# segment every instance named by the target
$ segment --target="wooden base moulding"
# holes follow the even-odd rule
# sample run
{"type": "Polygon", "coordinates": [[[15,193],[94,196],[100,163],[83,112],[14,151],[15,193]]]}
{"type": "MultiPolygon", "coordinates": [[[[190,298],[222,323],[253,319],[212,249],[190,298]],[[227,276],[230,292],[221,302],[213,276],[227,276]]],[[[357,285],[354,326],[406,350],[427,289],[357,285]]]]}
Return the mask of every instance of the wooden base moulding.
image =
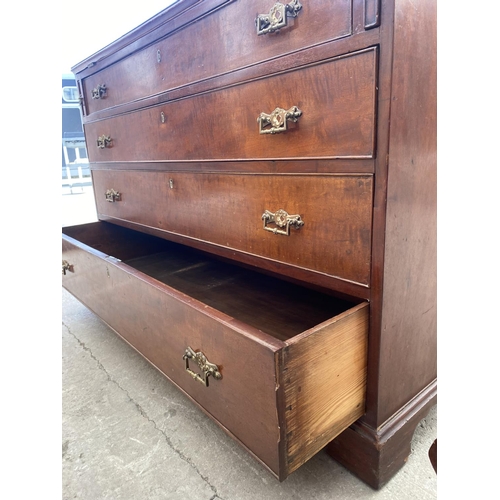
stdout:
{"type": "Polygon", "coordinates": [[[380,489],[404,466],[411,452],[411,443],[415,429],[420,422],[437,402],[437,381],[435,380],[402,409],[377,429],[372,428],[360,419],[327,445],[326,450],[328,454],[373,488],[380,489]]]}

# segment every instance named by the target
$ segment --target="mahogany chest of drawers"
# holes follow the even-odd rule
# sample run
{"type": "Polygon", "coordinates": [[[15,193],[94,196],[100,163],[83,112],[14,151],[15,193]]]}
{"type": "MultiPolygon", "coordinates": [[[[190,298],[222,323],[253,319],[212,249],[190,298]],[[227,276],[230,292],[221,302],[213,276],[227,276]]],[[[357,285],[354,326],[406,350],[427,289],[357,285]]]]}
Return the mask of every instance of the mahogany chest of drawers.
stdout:
{"type": "Polygon", "coordinates": [[[385,484],[406,461],[414,428],[436,400],[436,191],[436,126],[435,5],[432,1],[378,0],[295,0],[285,3],[262,0],[181,0],[73,68],[81,96],[82,113],[99,222],[63,228],[63,286],[92,310],[188,396],[281,481],[322,448],[376,489],[385,484]]]}

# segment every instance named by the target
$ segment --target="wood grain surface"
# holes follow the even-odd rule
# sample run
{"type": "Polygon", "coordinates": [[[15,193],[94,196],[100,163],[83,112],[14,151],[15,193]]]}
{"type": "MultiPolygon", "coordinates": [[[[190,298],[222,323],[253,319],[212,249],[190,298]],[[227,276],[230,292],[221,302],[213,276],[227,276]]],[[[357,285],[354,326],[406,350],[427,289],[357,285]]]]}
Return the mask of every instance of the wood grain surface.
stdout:
{"type": "MultiPolygon", "coordinates": [[[[93,172],[93,179],[98,215],[128,221],[163,230],[168,239],[168,233],[183,235],[193,240],[200,240],[235,250],[285,263],[291,266],[315,271],[369,286],[371,233],[372,175],[286,175],[288,176],[149,172],[113,170],[93,172]],[[304,224],[300,229],[291,228],[289,237],[264,230],[262,216],[267,209],[273,213],[282,208],[291,215],[299,215],[304,224]],[[111,188],[121,192],[121,201],[113,203],[106,201],[105,192],[111,188]]],[[[270,223],[271,228],[278,227],[270,223]]]]}
{"type": "Polygon", "coordinates": [[[304,158],[370,158],[374,156],[377,49],[372,48],[367,50],[253,81],[107,119],[86,124],[85,129],[89,159],[93,162],[128,161],[163,161],[304,158]],[[303,112],[297,123],[292,123],[285,133],[260,135],[257,119],[261,113],[271,113],[278,107],[286,110],[296,105],[303,112]],[[97,148],[97,138],[103,135],[110,136],[112,140],[111,147],[102,149],[97,148]]]}
{"type": "MultiPolygon", "coordinates": [[[[282,480],[340,432],[356,420],[363,411],[364,386],[366,369],[367,303],[356,305],[223,262],[203,253],[173,243],[102,222],[63,229],[63,258],[71,263],[71,269],[63,277],[63,286],[78,298],[198,404],[282,480]],[[207,388],[187,372],[182,357],[187,347],[204,354],[210,362],[216,364],[222,376],[220,380],[211,379],[207,388]],[[100,244],[100,250],[93,249],[93,244],[100,244]],[[123,261],[125,255],[134,256],[123,261]]],[[[189,369],[200,371],[192,361],[189,369]]]]}
{"type": "Polygon", "coordinates": [[[413,430],[436,398],[436,6],[431,0],[307,0],[298,16],[278,33],[256,36],[255,16],[268,12],[274,2],[234,0],[183,0],[75,66],[100,223],[65,229],[62,252],[72,266],[63,278],[64,285],[156,366],[282,480],[326,444],[328,452],[374,488],[379,488],[395,474],[410,453],[413,430]],[[187,376],[181,358],[187,343],[221,366],[223,378],[206,388],[187,376]],[[305,225],[286,237],[263,230],[262,213],[281,209],[300,216],[305,225]],[[303,112],[282,134],[259,134],[258,115],[294,106],[303,112]],[[110,88],[104,100],[92,100],[88,92],[99,83],[110,88]],[[118,203],[105,202],[104,193],[112,187],[123,194],[118,203]],[[232,271],[224,260],[232,260],[259,272],[232,271]],[[300,285],[293,287],[264,278],[264,272],[300,285]],[[98,136],[110,135],[110,148],[97,148],[98,136]],[[175,245],[172,241],[215,254],[216,258],[175,245]],[[351,305],[330,302],[334,295],[341,296],[351,305]]]}
{"type": "Polygon", "coordinates": [[[73,264],[74,271],[63,277],[63,286],[80,300],[172,381],[187,393],[217,421],[234,435],[275,473],[279,470],[278,457],[278,445],[279,437],[276,408],[275,379],[275,352],[280,344],[271,337],[260,334],[252,335],[253,329],[245,324],[243,333],[239,322],[178,291],[140,273],[124,263],[95,254],[92,249],[77,242],[65,240],[63,244],[63,257],[73,264]],[[208,387],[193,379],[185,369],[184,352],[188,346],[205,354],[209,361],[218,365],[222,376],[222,380],[213,380],[208,387]]]}
{"type": "Polygon", "coordinates": [[[352,27],[351,0],[315,0],[302,3],[302,8],[296,18],[289,18],[287,25],[277,33],[258,36],[255,23],[257,14],[268,14],[275,2],[267,0],[254,0],[250,3],[243,0],[225,2],[219,2],[223,8],[213,10],[196,21],[188,24],[182,29],[165,34],[164,38],[83,80],[84,90],[89,113],[139,99],[244,67],[313,45],[350,35],[352,27]],[[106,84],[108,90],[106,98],[97,100],[91,99],[91,90],[101,84],[106,84]],[[205,43],[215,38],[216,43],[205,43]]]}

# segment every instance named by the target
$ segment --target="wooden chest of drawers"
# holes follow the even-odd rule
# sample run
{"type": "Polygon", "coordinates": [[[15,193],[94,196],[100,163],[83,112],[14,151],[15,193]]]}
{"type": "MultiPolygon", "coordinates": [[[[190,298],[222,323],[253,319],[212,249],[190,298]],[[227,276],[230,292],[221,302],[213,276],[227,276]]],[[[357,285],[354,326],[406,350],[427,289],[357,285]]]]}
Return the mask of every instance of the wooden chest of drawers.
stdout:
{"type": "Polygon", "coordinates": [[[399,0],[293,0],[288,3],[234,0],[181,0],[73,68],[81,94],[83,118],[99,222],[63,228],[63,286],[88,306],[282,481],[324,446],[329,453],[373,487],[379,488],[402,466],[409,453],[412,431],[436,399],[435,286],[435,5],[424,0],[417,11],[411,2],[399,0]]]}

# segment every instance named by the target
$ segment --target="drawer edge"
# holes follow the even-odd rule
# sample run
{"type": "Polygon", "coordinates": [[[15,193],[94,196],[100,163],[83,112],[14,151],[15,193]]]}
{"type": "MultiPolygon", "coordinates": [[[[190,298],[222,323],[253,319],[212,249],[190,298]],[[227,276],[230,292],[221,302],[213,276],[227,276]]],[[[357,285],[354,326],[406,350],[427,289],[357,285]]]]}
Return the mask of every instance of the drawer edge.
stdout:
{"type": "Polygon", "coordinates": [[[341,293],[368,300],[370,296],[370,284],[357,282],[311,269],[300,267],[290,263],[286,263],[263,256],[224,246],[218,244],[146,225],[119,218],[99,214],[99,219],[114,224],[144,232],[215,254],[236,260],[245,264],[255,266],[258,259],[260,267],[283,276],[288,276],[323,287],[332,288],[331,284],[335,282],[335,287],[341,293]]]}
{"type": "Polygon", "coordinates": [[[365,302],[293,339],[283,350],[283,388],[285,430],[283,479],[297,469],[364,414],[366,389],[369,315],[369,304],[365,302]]]}
{"type": "MultiPolygon", "coordinates": [[[[187,305],[203,315],[215,320],[247,338],[274,352],[282,348],[285,344],[281,341],[249,325],[244,325],[238,320],[202,303],[196,299],[189,296],[133,268],[115,257],[106,254],[81,242],[74,238],[63,234],[63,257],[69,251],[76,249],[87,253],[98,259],[104,261],[108,264],[117,268],[129,275],[146,283],[150,286],[168,295],[183,304],[187,305]],[[66,243],[66,248],[64,248],[64,243],[66,243]]],[[[89,309],[94,310],[83,299],[72,291],[71,288],[64,284],[63,279],[63,287],[80,301],[86,305],[89,309]]],[[[99,313],[95,313],[100,317],[99,313]]]]}

